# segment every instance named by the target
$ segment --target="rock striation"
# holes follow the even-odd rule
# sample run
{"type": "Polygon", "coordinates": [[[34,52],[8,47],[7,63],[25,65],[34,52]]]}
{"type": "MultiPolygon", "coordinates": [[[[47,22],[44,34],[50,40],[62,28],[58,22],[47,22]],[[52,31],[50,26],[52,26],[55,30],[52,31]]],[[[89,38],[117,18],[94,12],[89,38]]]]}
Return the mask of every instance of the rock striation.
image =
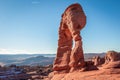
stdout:
{"type": "Polygon", "coordinates": [[[107,69],[114,68],[120,68],[120,53],[115,51],[108,51],[105,56],[105,63],[103,64],[103,68],[107,69]]]}
{"type": "Polygon", "coordinates": [[[105,56],[105,64],[108,64],[110,62],[119,61],[120,59],[120,53],[119,53],[115,51],[108,51],[105,56]]]}
{"type": "Polygon", "coordinates": [[[71,5],[66,9],[62,15],[62,17],[59,29],[59,35],[58,46],[57,53],[53,66],[53,70],[56,71],[61,71],[63,70],[70,71],[68,70],[72,71],[76,70],[79,66],[79,68],[84,66],[85,63],[84,58],[82,46],[82,39],[80,35],[80,32],[84,27],[86,23],[86,17],[80,4],[76,3],[71,5]],[[73,41],[75,45],[73,48],[73,41]]]}

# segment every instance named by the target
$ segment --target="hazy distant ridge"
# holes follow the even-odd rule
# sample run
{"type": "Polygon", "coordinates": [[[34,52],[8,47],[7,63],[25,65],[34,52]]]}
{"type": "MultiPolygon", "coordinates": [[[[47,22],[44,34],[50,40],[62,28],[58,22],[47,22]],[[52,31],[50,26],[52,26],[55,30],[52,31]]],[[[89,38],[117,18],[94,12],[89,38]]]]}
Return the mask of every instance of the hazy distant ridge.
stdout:
{"type": "MultiPolygon", "coordinates": [[[[4,54],[0,55],[0,63],[7,65],[15,64],[18,65],[45,65],[52,64],[55,56],[57,55],[55,54],[21,54],[13,55],[15,54],[11,55],[5,55],[7,54],[3,55],[4,54]]],[[[85,53],[84,57],[85,57],[86,60],[90,59],[94,56],[98,56],[98,55],[102,57],[106,54],[104,53],[85,53]]]]}

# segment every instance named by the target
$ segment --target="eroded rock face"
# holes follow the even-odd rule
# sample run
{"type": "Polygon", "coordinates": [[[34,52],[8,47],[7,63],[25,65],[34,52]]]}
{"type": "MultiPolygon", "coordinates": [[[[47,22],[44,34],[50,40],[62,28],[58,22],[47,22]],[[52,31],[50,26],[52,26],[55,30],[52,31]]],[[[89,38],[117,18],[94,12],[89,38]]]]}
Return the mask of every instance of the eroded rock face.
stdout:
{"type": "Polygon", "coordinates": [[[115,51],[108,51],[105,56],[105,62],[103,66],[104,69],[111,69],[116,68],[120,68],[120,53],[119,53],[115,51]]]}
{"type": "Polygon", "coordinates": [[[108,64],[109,62],[120,61],[120,53],[113,51],[108,51],[105,56],[105,64],[108,64]]]}
{"type": "Polygon", "coordinates": [[[83,11],[81,6],[79,6],[81,5],[76,3],[71,5],[66,9],[62,15],[62,17],[59,29],[59,35],[58,46],[56,58],[54,62],[53,69],[55,71],[67,70],[68,72],[71,68],[71,70],[75,70],[78,66],[83,67],[85,63],[84,60],[84,58],[82,46],[82,42],[81,38],[82,39],[80,35],[80,30],[85,27],[86,21],[86,17],[83,11]],[[75,42],[75,46],[72,50],[73,44],[73,40],[75,42]]]}
{"type": "Polygon", "coordinates": [[[92,59],[92,61],[96,67],[97,66],[104,64],[105,60],[106,59],[99,57],[101,56],[94,56],[92,59]]]}

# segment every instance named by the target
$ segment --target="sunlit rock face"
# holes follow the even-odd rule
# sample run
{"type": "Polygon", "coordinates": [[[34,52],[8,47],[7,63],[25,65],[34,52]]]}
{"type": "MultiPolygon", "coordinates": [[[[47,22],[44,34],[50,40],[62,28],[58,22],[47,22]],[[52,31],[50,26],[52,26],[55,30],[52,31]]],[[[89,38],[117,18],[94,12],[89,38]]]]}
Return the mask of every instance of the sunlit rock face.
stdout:
{"type": "Polygon", "coordinates": [[[110,62],[119,61],[120,59],[120,53],[113,51],[108,51],[105,56],[105,64],[106,64],[110,62]]]}
{"type": "Polygon", "coordinates": [[[82,39],[80,35],[80,32],[84,27],[86,23],[86,17],[80,4],[76,3],[71,5],[66,9],[62,15],[62,17],[59,29],[59,35],[58,46],[57,53],[53,66],[53,70],[56,71],[60,71],[64,70],[69,71],[73,71],[77,69],[79,66],[79,68],[84,66],[85,62],[84,63],[84,58],[82,46],[82,39]],[[73,42],[74,40],[75,45],[73,48],[73,42]]]}
{"type": "Polygon", "coordinates": [[[120,53],[115,51],[108,51],[105,56],[105,62],[103,66],[103,68],[108,68],[106,69],[115,68],[120,68],[120,53]]]}

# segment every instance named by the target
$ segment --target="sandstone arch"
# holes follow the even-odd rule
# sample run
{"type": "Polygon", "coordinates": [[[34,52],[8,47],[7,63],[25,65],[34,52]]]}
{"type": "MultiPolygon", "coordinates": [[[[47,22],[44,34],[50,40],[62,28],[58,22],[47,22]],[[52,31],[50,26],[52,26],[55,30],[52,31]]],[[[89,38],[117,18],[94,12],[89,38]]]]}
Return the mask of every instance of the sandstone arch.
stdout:
{"type": "Polygon", "coordinates": [[[68,70],[68,72],[71,68],[71,72],[72,71],[78,68],[78,66],[81,67],[83,67],[85,63],[84,60],[84,58],[82,46],[82,39],[80,35],[80,30],[85,27],[86,21],[86,17],[80,4],[76,3],[71,5],[66,9],[62,15],[62,17],[59,29],[59,35],[58,46],[57,53],[53,66],[53,70],[55,71],[68,70]],[[73,42],[74,40],[75,42],[75,46],[72,50],[73,42]]]}

